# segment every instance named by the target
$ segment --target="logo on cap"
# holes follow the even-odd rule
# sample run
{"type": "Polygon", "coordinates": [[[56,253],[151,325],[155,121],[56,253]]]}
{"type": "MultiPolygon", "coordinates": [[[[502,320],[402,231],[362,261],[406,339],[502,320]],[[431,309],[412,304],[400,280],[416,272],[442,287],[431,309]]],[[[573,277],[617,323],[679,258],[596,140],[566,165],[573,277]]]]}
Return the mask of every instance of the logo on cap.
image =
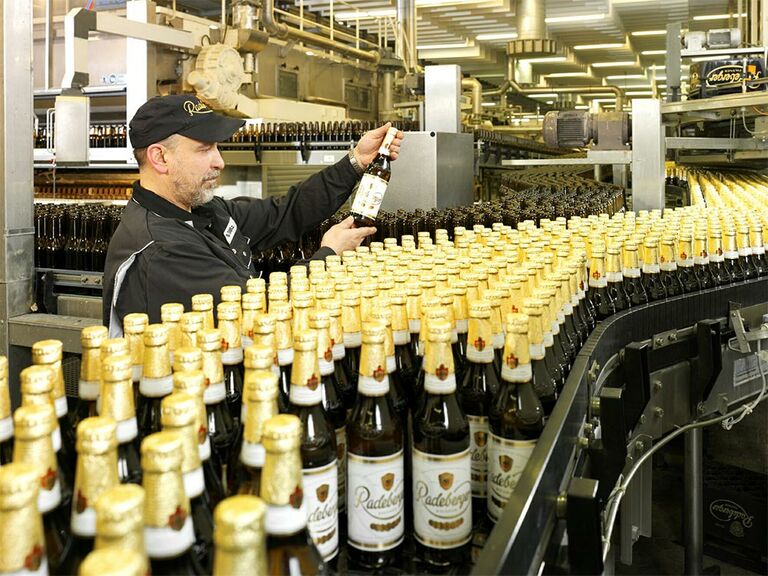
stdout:
{"type": "Polygon", "coordinates": [[[194,101],[190,100],[185,100],[183,106],[185,111],[191,116],[198,114],[204,114],[211,113],[214,111],[202,102],[195,103],[194,101]]]}

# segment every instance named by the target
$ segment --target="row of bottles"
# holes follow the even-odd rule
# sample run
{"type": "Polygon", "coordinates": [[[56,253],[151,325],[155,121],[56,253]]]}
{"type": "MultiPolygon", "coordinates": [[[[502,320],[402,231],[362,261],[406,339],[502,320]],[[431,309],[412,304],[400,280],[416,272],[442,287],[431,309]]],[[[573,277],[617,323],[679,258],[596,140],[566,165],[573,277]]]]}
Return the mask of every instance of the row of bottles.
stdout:
{"type": "Polygon", "coordinates": [[[34,210],[35,230],[34,262],[36,267],[86,271],[103,271],[107,248],[110,240],[120,221],[122,207],[93,204],[45,204],[37,203],[34,210]]]}
{"type": "MultiPolygon", "coordinates": [[[[125,124],[119,123],[111,123],[107,124],[99,123],[90,125],[89,134],[89,144],[91,148],[124,148],[128,145],[127,136],[127,128],[125,124]]],[[[47,141],[49,137],[49,127],[45,124],[39,124],[34,133],[34,148],[43,149],[47,148],[47,141]]]]}

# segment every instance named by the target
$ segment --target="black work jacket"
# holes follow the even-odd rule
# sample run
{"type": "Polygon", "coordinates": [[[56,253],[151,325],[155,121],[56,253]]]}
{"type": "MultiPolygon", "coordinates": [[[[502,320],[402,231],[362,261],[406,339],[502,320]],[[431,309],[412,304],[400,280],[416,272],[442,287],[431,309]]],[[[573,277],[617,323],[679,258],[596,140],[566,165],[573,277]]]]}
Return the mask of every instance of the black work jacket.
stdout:
{"type": "MultiPolygon", "coordinates": [[[[130,312],[148,313],[150,323],[160,323],[160,305],[177,301],[190,311],[192,295],[203,293],[212,294],[216,304],[220,298],[220,288],[225,285],[242,285],[257,274],[252,261],[252,250],[265,250],[287,241],[296,241],[338,210],[350,195],[360,177],[346,157],[290,189],[286,196],[261,199],[243,197],[227,200],[218,197],[188,213],[135,182],[132,199],[127,204],[118,227],[110,242],[107,253],[104,274],[103,323],[110,328],[110,337],[122,336],[122,319],[130,312]]],[[[333,249],[323,247],[314,255],[313,260],[333,253],[333,249]]]]}

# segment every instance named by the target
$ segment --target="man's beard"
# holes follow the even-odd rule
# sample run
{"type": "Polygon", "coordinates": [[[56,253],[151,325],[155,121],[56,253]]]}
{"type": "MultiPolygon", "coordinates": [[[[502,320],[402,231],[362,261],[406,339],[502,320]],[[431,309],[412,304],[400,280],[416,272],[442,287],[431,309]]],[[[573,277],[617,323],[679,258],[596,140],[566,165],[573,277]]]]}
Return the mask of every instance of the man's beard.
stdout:
{"type": "Polygon", "coordinates": [[[195,186],[190,195],[190,204],[191,208],[195,208],[210,202],[214,196],[220,174],[219,170],[208,173],[200,183],[195,186]]]}

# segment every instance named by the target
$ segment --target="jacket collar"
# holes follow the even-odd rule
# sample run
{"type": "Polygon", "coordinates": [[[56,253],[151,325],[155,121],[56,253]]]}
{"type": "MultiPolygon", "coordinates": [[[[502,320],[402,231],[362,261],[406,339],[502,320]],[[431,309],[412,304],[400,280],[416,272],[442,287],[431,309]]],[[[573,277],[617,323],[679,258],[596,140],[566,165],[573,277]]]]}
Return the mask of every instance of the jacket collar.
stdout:
{"type": "Polygon", "coordinates": [[[193,209],[191,213],[184,210],[153,192],[141,186],[140,182],[136,181],[133,185],[133,200],[146,209],[161,217],[178,219],[187,222],[192,222],[195,228],[204,228],[210,225],[213,217],[213,211],[207,204],[193,209]]]}

